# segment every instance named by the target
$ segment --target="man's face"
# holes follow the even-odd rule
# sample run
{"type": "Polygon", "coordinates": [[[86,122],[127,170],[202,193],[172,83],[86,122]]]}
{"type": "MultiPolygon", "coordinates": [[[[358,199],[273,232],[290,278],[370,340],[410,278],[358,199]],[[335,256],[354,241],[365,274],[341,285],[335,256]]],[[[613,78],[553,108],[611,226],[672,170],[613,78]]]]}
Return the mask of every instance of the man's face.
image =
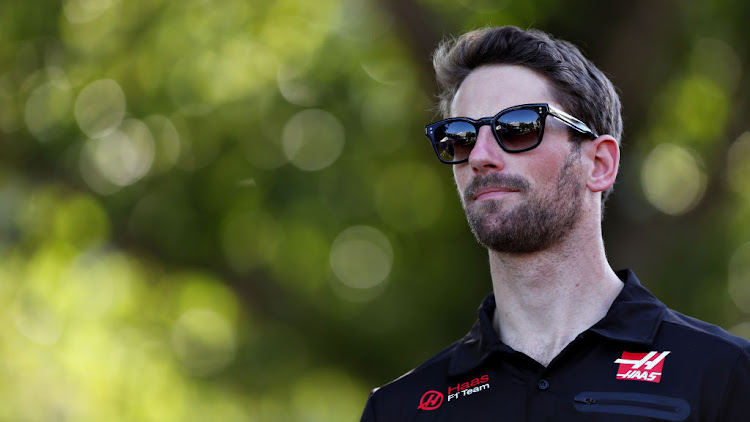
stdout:
{"type": "MultiPolygon", "coordinates": [[[[494,251],[510,253],[529,253],[547,249],[564,239],[579,218],[584,184],[581,178],[580,156],[569,140],[569,133],[562,123],[553,118],[547,118],[543,142],[533,150],[513,154],[504,152],[497,143],[488,125],[482,127],[467,162],[453,166],[455,180],[471,229],[480,244],[494,251]]],[[[475,69],[463,82],[454,99],[451,115],[475,118],[492,116],[510,106],[532,103],[549,103],[559,107],[550,94],[547,81],[537,73],[525,67],[509,65],[491,65],[475,69]]]]}

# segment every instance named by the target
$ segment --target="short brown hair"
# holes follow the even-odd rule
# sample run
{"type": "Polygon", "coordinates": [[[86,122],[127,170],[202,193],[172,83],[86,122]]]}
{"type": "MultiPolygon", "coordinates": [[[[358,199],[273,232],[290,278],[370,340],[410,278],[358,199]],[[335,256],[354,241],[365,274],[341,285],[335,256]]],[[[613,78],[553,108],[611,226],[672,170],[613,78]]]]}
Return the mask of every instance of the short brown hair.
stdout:
{"type": "MultiPolygon", "coordinates": [[[[524,30],[511,26],[485,28],[469,32],[458,37],[444,40],[434,52],[433,63],[439,88],[439,110],[444,117],[450,117],[451,104],[458,89],[469,73],[478,67],[491,64],[511,64],[520,65],[533,69],[548,79],[553,97],[567,112],[580,119],[598,133],[612,135],[619,143],[622,133],[621,103],[615,88],[608,78],[571,43],[553,38],[545,32],[534,29],[524,30]]],[[[609,195],[611,188],[602,194],[603,201],[609,195]]]]}

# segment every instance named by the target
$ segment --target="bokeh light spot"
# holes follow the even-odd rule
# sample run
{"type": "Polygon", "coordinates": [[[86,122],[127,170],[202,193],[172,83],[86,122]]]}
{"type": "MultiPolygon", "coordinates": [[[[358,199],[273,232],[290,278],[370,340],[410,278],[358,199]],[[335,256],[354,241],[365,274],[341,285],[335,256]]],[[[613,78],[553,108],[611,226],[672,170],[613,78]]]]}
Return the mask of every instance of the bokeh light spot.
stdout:
{"type": "MultiPolygon", "coordinates": [[[[377,210],[382,219],[390,226],[401,231],[409,232],[426,228],[434,224],[442,212],[444,192],[444,184],[433,167],[414,162],[406,162],[393,165],[383,170],[375,185],[375,197],[377,210]]],[[[446,179],[445,184],[451,183],[446,179]]]]}
{"type": "Polygon", "coordinates": [[[106,213],[99,203],[89,196],[83,195],[78,195],[60,204],[55,208],[53,224],[53,232],[56,238],[64,241],[82,250],[100,245],[108,240],[110,231],[110,222],[106,213]]]}
{"type": "Polygon", "coordinates": [[[81,23],[90,22],[98,17],[109,8],[113,6],[119,0],[68,0],[63,2],[63,9],[64,15],[70,23],[76,24],[81,23]]]}
{"type": "Polygon", "coordinates": [[[101,324],[105,318],[119,311],[141,312],[137,307],[143,304],[136,301],[134,295],[136,287],[141,281],[133,263],[124,255],[117,253],[87,253],[79,256],[73,261],[65,273],[66,293],[67,299],[72,308],[71,312],[77,315],[96,320],[101,324]]]}
{"type": "Polygon", "coordinates": [[[206,274],[192,272],[179,275],[176,279],[180,282],[179,305],[180,310],[185,311],[192,309],[206,309],[211,310],[226,318],[228,322],[233,322],[237,320],[239,309],[239,303],[233,291],[218,279],[206,274]]]}
{"type": "Polygon", "coordinates": [[[672,109],[677,115],[677,123],[685,134],[691,137],[696,146],[706,146],[713,145],[713,139],[722,132],[729,115],[729,99],[723,89],[712,80],[705,77],[694,76],[683,80],[676,93],[675,105],[672,109]]]}
{"type": "Polygon", "coordinates": [[[154,143],[154,162],[152,166],[152,172],[164,172],[170,170],[178,161],[181,155],[182,147],[180,135],[177,129],[170,119],[166,117],[158,115],[152,115],[143,120],[153,135],[154,143]]]}
{"type": "Polygon", "coordinates": [[[117,277],[116,268],[110,267],[103,257],[95,254],[89,254],[80,257],[72,264],[66,273],[65,281],[67,285],[66,292],[67,300],[76,306],[71,310],[78,315],[91,318],[100,318],[107,312],[114,302],[117,290],[115,284],[123,278],[117,277]]]}
{"type": "Polygon", "coordinates": [[[360,65],[363,71],[371,78],[375,81],[385,85],[395,84],[409,80],[409,76],[408,67],[402,62],[393,58],[384,59],[384,58],[370,60],[361,62],[360,65]]]}
{"type": "Polygon", "coordinates": [[[744,132],[730,147],[727,153],[727,179],[730,187],[736,192],[742,195],[750,196],[750,132],[744,132]]]}
{"type": "Polygon", "coordinates": [[[317,51],[323,44],[327,36],[340,15],[340,0],[321,0],[314,2],[295,0],[278,0],[269,4],[263,20],[264,24],[260,29],[258,36],[259,40],[272,50],[278,52],[283,57],[283,61],[303,67],[316,55],[317,51]]]}
{"type": "Polygon", "coordinates": [[[95,138],[104,136],[116,129],[121,123],[126,111],[126,101],[124,92],[116,81],[109,79],[103,79],[89,83],[79,94],[75,103],[75,117],[80,128],[88,137],[95,138]]]}
{"type": "Polygon", "coordinates": [[[750,340],[750,321],[746,321],[731,327],[728,331],[736,335],[750,340]]]}
{"type": "Polygon", "coordinates": [[[55,82],[48,82],[37,87],[31,94],[27,100],[24,115],[26,124],[30,132],[40,141],[46,141],[57,134],[55,131],[65,119],[70,111],[72,100],[72,91],[67,81],[57,81],[55,82]]]}
{"type": "Polygon", "coordinates": [[[20,233],[22,238],[33,243],[39,243],[49,238],[49,234],[54,220],[54,211],[57,207],[62,195],[59,188],[55,187],[47,187],[42,189],[36,189],[27,196],[19,207],[19,211],[15,215],[15,224],[20,233]]]}
{"type": "Polygon", "coordinates": [[[210,100],[215,103],[221,103],[237,99],[249,93],[252,88],[257,88],[259,83],[272,80],[274,70],[277,66],[273,61],[274,55],[270,52],[263,62],[259,62],[256,53],[259,49],[258,43],[244,35],[234,38],[225,40],[220,47],[219,55],[211,58],[207,66],[206,76],[205,80],[208,84],[210,100]]]}
{"type": "Polygon", "coordinates": [[[129,119],[122,123],[121,129],[110,132],[101,138],[89,139],[82,152],[81,160],[85,162],[83,168],[91,170],[92,173],[82,172],[86,180],[92,188],[96,188],[101,182],[93,179],[102,178],[109,183],[121,187],[131,185],[147,174],[154,160],[155,149],[153,137],[148,127],[139,120],[129,119]]]}
{"type": "Polygon", "coordinates": [[[17,298],[12,307],[12,317],[19,332],[29,340],[37,344],[44,345],[51,345],[57,343],[63,332],[63,323],[51,309],[39,298],[27,293],[22,293],[17,298]]]}
{"type": "Polygon", "coordinates": [[[718,84],[712,79],[700,73],[693,73],[684,77],[672,79],[653,104],[649,116],[651,129],[647,139],[652,146],[668,143],[694,149],[703,156],[713,159],[718,150],[715,145],[724,132],[731,112],[730,98],[723,86],[718,84]]]}
{"type": "Polygon", "coordinates": [[[225,317],[212,310],[196,308],[185,311],[178,319],[174,326],[172,334],[172,347],[180,362],[194,375],[203,376],[216,373],[224,369],[234,360],[236,349],[236,342],[235,333],[231,325],[225,317]]]}
{"type": "Polygon", "coordinates": [[[295,114],[287,123],[282,134],[284,152],[289,160],[297,167],[303,170],[310,171],[320,170],[329,166],[338,158],[342,150],[344,142],[344,128],[338,119],[326,111],[318,109],[308,109],[295,114]]]}
{"type": "Polygon", "coordinates": [[[384,13],[384,9],[370,1],[366,0],[349,0],[341,3],[341,15],[334,29],[337,35],[368,45],[372,42],[382,38],[393,32],[394,19],[388,14],[384,13]]]}
{"type": "Polygon", "coordinates": [[[195,49],[174,63],[168,79],[168,90],[172,100],[185,114],[198,115],[205,114],[218,105],[248,96],[267,86],[274,78],[278,64],[277,54],[265,45],[244,35],[215,42],[206,47],[195,49]]]}
{"type": "Polygon", "coordinates": [[[289,103],[307,107],[314,106],[317,102],[317,93],[314,83],[301,76],[292,70],[288,70],[281,66],[277,74],[277,85],[281,94],[289,103]]]}
{"type": "Polygon", "coordinates": [[[655,207],[666,214],[675,215],[683,214],[693,208],[700,200],[704,194],[706,183],[706,176],[700,167],[698,159],[688,150],[677,145],[664,143],[659,145],[650,152],[643,163],[641,174],[641,181],[643,190],[648,201],[655,207]]]}
{"type": "Polygon", "coordinates": [[[739,309],[750,314],[750,243],[745,243],[734,252],[729,262],[729,276],[728,289],[731,297],[739,309]]]}
{"type": "Polygon", "coordinates": [[[742,63],[738,55],[730,45],[720,39],[712,38],[700,38],[695,45],[690,60],[690,66],[693,71],[704,76],[720,87],[726,92],[732,92],[738,84],[741,74],[742,63]]]}
{"type": "Polygon", "coordinates": [[[371,288],[383,282],[390,273],[393,259],[393,251],[389,240],[383,233],[374,228],[366,226],[353,226],[340,233],[335,239],[331,248],[330,260],[331,268],[339,280],[350,287],[361,289],[371,288]]]}

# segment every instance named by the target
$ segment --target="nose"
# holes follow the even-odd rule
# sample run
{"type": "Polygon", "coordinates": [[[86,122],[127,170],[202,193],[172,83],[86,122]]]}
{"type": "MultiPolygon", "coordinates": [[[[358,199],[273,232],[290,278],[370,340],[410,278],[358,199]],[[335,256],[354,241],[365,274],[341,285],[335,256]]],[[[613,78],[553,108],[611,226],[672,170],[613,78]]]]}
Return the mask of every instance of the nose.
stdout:
{"type": "Polygon", "coordinates": [[[469,156],[468,162],[475,174],[482,173],[494,170],[502,170],[504,167],[505,152],[500,147],[489,126],[482,126],[479,131],[476,142],[469,156]]]}

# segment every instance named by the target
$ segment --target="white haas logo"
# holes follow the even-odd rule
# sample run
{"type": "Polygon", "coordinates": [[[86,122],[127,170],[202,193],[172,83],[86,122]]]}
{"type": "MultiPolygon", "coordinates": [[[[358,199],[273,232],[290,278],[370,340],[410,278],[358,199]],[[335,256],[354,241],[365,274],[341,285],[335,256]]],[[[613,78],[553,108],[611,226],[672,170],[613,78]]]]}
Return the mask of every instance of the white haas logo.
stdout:
{"type": "Polygon", "coordinates": [[[659,383],[661,378],[663,365],[665,358],[671,351],[660,352],[652,351],[648,353],[635,353],[623,352],[622,357],[615,360],[614,363],[620,363],[616,378],[623,380],[630,380],[645,381],[659,383]]]}

